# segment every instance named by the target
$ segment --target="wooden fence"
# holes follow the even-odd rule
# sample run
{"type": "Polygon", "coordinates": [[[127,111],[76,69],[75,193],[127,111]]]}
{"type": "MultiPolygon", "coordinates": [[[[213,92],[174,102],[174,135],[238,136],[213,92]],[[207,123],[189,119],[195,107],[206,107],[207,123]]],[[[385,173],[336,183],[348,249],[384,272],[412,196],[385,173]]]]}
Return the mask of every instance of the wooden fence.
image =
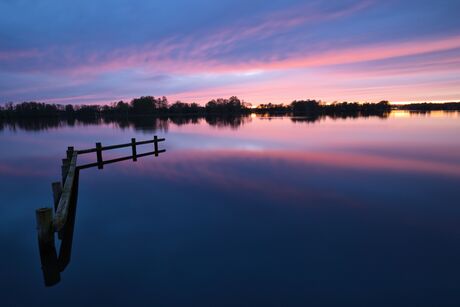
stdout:
{"type": "MultiPolygon", "coordinates": [[[[103,169],[104,165],[129,160],[137,161],[138,158],[153,155],[157,157],[160,153],[164,153],[167,150],[159,150],[159,143],[166,140],[155,136],[153,140],[141,141],[132,138],[130,143],[116,145],[104,146],[98,141],[95,148],[80,150],[75,150],[74,147],[68,147],[65,159],[62,159],[62,163],[61,170],[62,178],[60,182],[53,182],[52,187],[54,203],[54,210],[51,208],[41,208],[36,210],[36,216],[39,245],[46,285],[52,285],[58,282],[53,276],[55,276],[56,267],[62,267],[62,265],[55,266],[54,260],[50,262],[54,265],[49,266],[50,255],[56,255],[54,240],[54,233],[58,231],[58,237],[62,240],[69,217],[75,210],[76,203],[72,205],[72,202],[76,202],[78,190],[79,170],[95,167],[99,169],[103,169]],[[102,151],[118,149],[128,147],[132,147],[132,155],[103,161],[102,151]],[[96,158],[97,162],[81,165],[77,165],[78,155],[96,153],[96,158]],[[137,147],[142,145],[153,144],[155,150],[144,153],[138,154],[137,147]],[[51,268],[45,273],[46,267],[51,268]]],[[[70,218],[72,225],[74,218],[70,218]]],[[[73,230],[73,224],[71,228],[73,230]]]]}
{"type": "Polygon", "coordinates": [[[132,138],[130,143],[127,143],[118,145],[104,146],[100,143],[96,143],[96,147],[91,149],[81,150],[75,151],[79,155],[91,153],[96,153],[97,162],[78,166],[78,169],[84,169],[93,167],[97,167],[101,170],[105,164],[109,164],[132,159],[133,161],[137,161],[137,158],[144,157],[144,156],[153,155],[157,156],[161,153],[165,152],[165,150],[159,150],[158,143],[166,140],[163,138],[159,139],[156,135],[153,140],[141,141],[137,142],[135,138],[132,138]],[[115,159],[103,161],[102,152],[108,150],[118,149],[128,147],[132,147],[132,155],[115,159]],[[149,144],[154,143],[154,151],[149,152],[140,154],[137,154],[137,146],[149,144]]]}

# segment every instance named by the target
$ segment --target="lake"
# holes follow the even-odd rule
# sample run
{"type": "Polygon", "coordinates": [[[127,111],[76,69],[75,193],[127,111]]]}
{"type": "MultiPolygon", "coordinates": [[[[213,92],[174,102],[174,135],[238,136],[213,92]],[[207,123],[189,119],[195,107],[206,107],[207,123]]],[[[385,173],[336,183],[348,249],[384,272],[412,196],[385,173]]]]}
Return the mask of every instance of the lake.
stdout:
{"type": "MultiPolygon", "coordinates": [[[[118,306],[390,306],[460,306],[460,113],[433,112],[424,114],[395,111],[385,118],[373,117],[341,118],[263,117],[258,115],[230,120],[196,119],[155,120],[149,119],[136,122],[105,122],[3,123],[0,127],[0,224],[1,260],[0,293],[2,306],[79,306],[83,305],[118,306]],[[93,168],[81,171],[71,261],[61,275],[61,281],[51,288],[44,285],[37,240],[35,208],[52,206],[51,182],[60,180],[62,160],[68,145],[80,149],[94,147],[95,141],[107,145],[152,139],[154,135],[166,138],[160,147],[168,150],[157,157],[151,156],[104,166],[103,170],[93,168]]],[[[131,153],[129,149],[104,152],[104,158],[121,156],[131,153]]],[[[95,161],[95,155],[88,154],[80,162],[95,161]]],[[[151,144],[139,147],[138,152],[153,150],[151,144]]]]}

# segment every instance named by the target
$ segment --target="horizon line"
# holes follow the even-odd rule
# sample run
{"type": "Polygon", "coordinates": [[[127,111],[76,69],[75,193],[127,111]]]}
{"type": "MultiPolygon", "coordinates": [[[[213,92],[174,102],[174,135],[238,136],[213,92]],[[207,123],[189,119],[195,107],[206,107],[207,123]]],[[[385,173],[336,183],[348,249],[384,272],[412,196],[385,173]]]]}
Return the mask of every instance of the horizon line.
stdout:
{"type": "MultiPolygon", "coordinates": [[[[65,100],[69,100],[75,97],[70,97],[64,98],[60,101],[58,101],[62,99],[54,99],[32,100],[26,100],[19,102],[0,102],[0,106],[3,106],[7,104],[11,103],[15,105],[20,104],[26,102],[33,102],[49,104],[66,105],[110,105],[117,102],[121,101],[129,103],[132,100],[137,98],[151,96],[157,98],[164,97],[168,98],[168,96],[141,95],[139,96],[127,99],[117,99],[113,101],[109,102],[107,100],[95,102],[87,103],[66,103],[65,100]],[[57,102],[52,102],[54,100],[57,102]]],[[[252,107],[256,107],[263,104],[269,104],[269,103],[278,105],[280,104],[285,105],[289,105],[292,101],[311,100],[315,100],[319,102],[325,103],[327,105],[335,103],[344,103],[342,102],[365,104],[363,103],[368,103],[375,104],[379,102],[349,100],[337,101],[330,102],[319,99],[308,98],[300,99],[295,99],[290,102],[286,103],[282,102],[272,102],[272,101],[260,103],[252,103],[244,100],[235,95],[239,99],[243,102],[248,103],[252,105],[252,107]]],[[[388,101],[389,104],[394,105],[416,104],[427,103],[437,104],[448,103],[460,103],[460,99],[454,100],[450,99],[446,100],[420,100],[398,101],[391,101],[383,99],[378,101],[388,101]]],[[[171,104],[176,102],[191,103],[196,103],[201,106],[205,106],[207,103],[187,102],[179,99],[177,100],[167,101],[171,104]]],[[[209,101],[216,99],[220,99],[224,97],[220,97],[216,98],[213,98],[207,101],[209,101]]]]}

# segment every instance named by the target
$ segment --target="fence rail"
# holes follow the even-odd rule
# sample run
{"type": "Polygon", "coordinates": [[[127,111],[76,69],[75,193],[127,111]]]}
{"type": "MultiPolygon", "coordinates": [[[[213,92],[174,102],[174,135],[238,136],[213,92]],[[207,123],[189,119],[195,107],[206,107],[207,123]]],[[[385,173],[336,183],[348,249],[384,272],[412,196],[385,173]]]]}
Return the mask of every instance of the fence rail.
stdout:
{"type": "MultiPolygon", "coordinates": [[[[114,159],[106,160],[102,162],[102,165],[110,164],[124,161],[128,160],[131,160],[136,161],[138,157],[139,158],[143,157],[162,153],[166,152],[166,150],[160,150],[157,152],[154,151],[140,154],[139,154],[128,156],[118,158],[114,159]]],[[[100,164],[97,162],[93,162],[95,163],[90,163],[78,166],[77,169],[80,170],[94,167],[98,167],[100,164]]]]}
{"type": "MultiPolygon", "coordinates": [[[[155,138],[152,140],[142,141],[127,143],[123,144],[106,146],[100,147],[100,150],[103,151],[117,149],[123,148],[136,146],[150,144],[157,142],[161,142],[165,141],[165,138],[155,138]]],[[[80,150],[76,151],[78,155],[92,153],[99,151],[97,147],[95,148],[80,150]]],[[[136,139],[131,139],[134,140],[136,139]]],[[[99,144],[101,143],[96,143],[99,144]]]]}
{"type": "Polygon", "coordinates": [[[100,169],[102,169],[104,165],[123,161],[132,159],[133,161],[137,161],[137,157],[138,158],[150,155],[158,156],[160,153],[164,153],[167,150],[158,150],[158,143],[165,141],[165,138],[158,138],[156,135],[153,140],[140,141],[136,141],[136,139],[132,138],[130,143],[121,144],[117,145],[104,146],[100,143],[96,143],[96,147],[94,148],[76,151],[79,155],[84,154],[92,153],[96,153],[97,161],[98,162],[81,165],[76,168],[80,169],[85,169],[93,167],[97,167],[100,169]],[[102,151],[124,148],[132,147],[132,156],[128,156],[109,160],[104,161],[102,155],[102,151]],[[141,154],[137,154],[137,146],[144,145],[148,144],[154,144],[154,151],[141,154]]]}

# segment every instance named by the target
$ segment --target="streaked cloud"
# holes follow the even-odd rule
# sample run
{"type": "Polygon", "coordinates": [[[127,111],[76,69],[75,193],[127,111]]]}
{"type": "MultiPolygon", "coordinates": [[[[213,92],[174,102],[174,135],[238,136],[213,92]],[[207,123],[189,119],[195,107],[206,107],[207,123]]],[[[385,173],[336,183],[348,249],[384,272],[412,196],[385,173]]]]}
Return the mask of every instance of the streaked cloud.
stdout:
{"type": "Polygon", "coordinates": [[[0,41],[4,42],[0,48],[0,93],[0,104],[8,101],[39,100],[67,103],[111,101],[149,94],[193,101],[204,102],[216,96],[237,95],[246,100],[258,103],[271,101],[288,102],[293,99],[310,97],[327,100],[445,100],[460,99],[459,83],[460,33],[460,21],[455,21],[453,12],[460,7],[457,1],[443,1],[444,6],[435,6],[431,1],[383,2],[369,0],[325,1],[274,1],[268,4],[264,2],[224,1],[219,3],[203,0],[192,5],[185,0],[177,0],[170,2],[139,2],[131,4],[121,1],[76,4],[65,1],[60,2],[44,1],[39,3],[17,2],[0,2],[0,41]],[[11,16],[23,13],[22,23],[11,16]],[[45,24],[36,21],[52,16],[45,24]]]}

